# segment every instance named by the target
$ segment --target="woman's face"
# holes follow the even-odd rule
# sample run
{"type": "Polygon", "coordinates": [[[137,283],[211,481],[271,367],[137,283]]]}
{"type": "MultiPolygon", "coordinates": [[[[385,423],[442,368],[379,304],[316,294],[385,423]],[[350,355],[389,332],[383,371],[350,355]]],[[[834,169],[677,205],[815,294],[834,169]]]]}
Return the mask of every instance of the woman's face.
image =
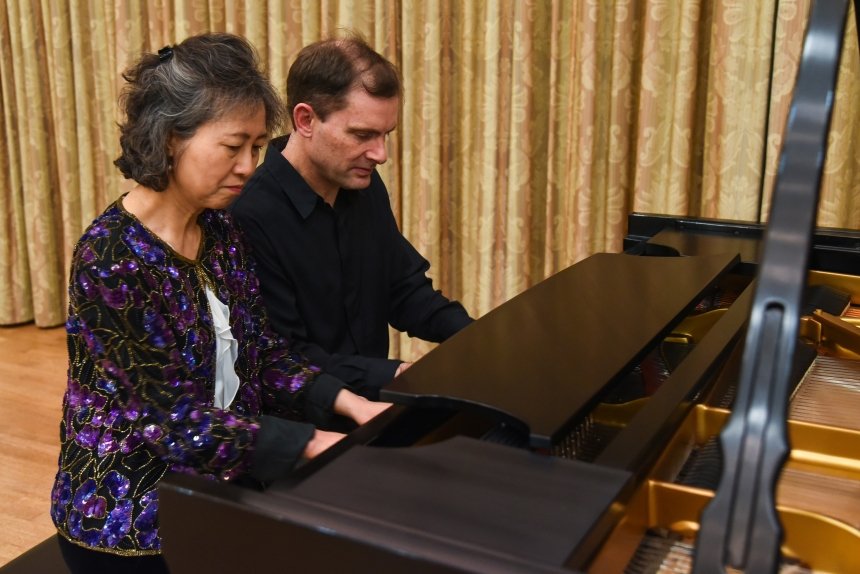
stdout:
{"type": "Polygon", "coordinates": [[[179,201],[195,212],[206,208],[224,209],[238,197],[245,183],[256,168],[261,149],[267,141],[265,107],[261,104],[251,111],[241,109],[224,115],[219,119],[203,124],[190,139],[182,140],[175,138],[170,143],[169,150],[173,158],[167,191],[173,193],[179,201]]]}

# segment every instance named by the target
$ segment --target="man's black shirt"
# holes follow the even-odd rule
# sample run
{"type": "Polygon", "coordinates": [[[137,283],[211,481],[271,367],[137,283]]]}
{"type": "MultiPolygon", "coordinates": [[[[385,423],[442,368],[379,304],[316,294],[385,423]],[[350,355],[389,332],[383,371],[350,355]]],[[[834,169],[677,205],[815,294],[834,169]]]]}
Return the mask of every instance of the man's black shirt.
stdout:
{"type": "Polygon", "coordinates": [[[377,388],[391,381],[400,361],[387,359],[389,347],[388,325],[426,341],[442,342],[472,321],[463,307],[435,290],[426,274],[429,264],[399,232],[391,208],[388,192],[377,171],[372,174],[370,186],[363,190],[339,190],[333,209],[319,197],[281,153],[287,141],[288,136],[271,140],[263,164],[258,168],[231,209],[252,248],[263,295],[273,327],[292,342],[292,348],[305,354],[312,362],[364,394],[374,396],[377,388]]]}

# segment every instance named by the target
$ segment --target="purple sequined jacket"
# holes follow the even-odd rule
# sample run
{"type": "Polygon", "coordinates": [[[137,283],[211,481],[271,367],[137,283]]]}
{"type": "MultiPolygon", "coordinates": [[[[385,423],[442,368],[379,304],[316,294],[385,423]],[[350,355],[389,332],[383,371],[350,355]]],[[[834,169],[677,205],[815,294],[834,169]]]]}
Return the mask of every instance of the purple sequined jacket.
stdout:
{"type": "MultiPolygon", "coordinates": [[[[199,220],[204,235],[197,262],[181,257],[116,202],[92,223],[75,248],[71,269],[67,328],[69,353],[68,386],[64,397],[59,468],[53,489],[51,515],[61,535],[79,545],[122,555],[157,554],[160,550],[157,517],[157,484],[168,470],[227,480],[250,472],[264,414],[314,422],[314,386],[322,387],[326,376],[289,351],[284,341],[268,328],[258,286],[239,232],[225,212],[205,211],[199,220]],[[231,329],[240,351],[234,367],[242,385],[228,410],[213,407],[215,340],[203,283],[209,283],[221,301],[229,305],[231,329]]],[[[309,435],[308,424],[283,424],[289,433],[294,427],[299,437],[291,452],[279,453],[297,460],[309,435]]]]}

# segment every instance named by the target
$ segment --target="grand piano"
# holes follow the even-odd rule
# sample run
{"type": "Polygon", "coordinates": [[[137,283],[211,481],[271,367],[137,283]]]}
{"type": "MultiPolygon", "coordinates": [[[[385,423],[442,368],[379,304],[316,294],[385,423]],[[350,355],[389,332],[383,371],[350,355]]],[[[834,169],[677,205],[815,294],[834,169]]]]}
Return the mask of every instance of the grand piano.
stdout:
{"type": "Polygon", "coordinates": [[[816,228],[814,219],[847,4],[846,0],[816,0],[813,6],[769,225],[632,213],[623,253],[598,253],[547,279],[494,310],[422,358],[382,392],[393,407],[285,479],[256,490],[177,474],[166,477],[160,490],[160,531],[170,572],[554,572],[860,572],[860,232],[816,228]]]}

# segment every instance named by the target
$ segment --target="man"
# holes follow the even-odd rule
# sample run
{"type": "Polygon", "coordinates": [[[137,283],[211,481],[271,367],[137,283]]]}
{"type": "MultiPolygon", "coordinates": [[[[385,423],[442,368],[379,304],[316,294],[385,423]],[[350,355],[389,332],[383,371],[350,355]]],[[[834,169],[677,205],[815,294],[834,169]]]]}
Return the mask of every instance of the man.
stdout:
{"type": "Polygon", "coordinates": [[[442,342],[472,321],[463,307],[435,290],[426,274],[429,264],[398,231],[385,186],[375,168],[387,160],[386,140],[398,122],[402,88],[396,67],[358,38],[324,40],[303,48],[287,75],[287,104],[293,128],[291,135],[271,140],[264,160],[231,210],[244,230],[257,262],[262,292],[273,326],[313,362],[372,399],[380,389],[410,365],[388,357],[388,325],[430,342],[442,342]]]}

